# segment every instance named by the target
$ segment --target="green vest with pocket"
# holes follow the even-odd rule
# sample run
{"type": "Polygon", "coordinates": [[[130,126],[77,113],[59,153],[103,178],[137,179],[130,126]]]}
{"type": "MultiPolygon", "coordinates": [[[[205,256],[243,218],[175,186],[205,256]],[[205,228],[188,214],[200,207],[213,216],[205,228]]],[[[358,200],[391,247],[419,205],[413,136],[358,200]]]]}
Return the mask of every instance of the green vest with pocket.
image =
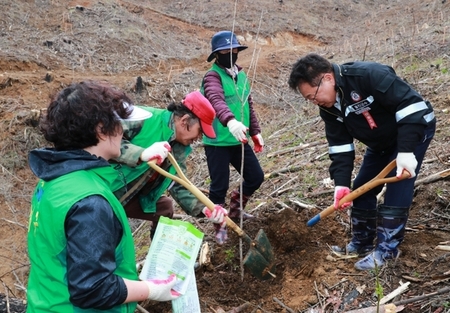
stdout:
{"type": "MultiPolygon", "coordinates": [[[[250,123],[250,110],[248,100],[250,92],[250,85],[247,76],[243,70],[239,71],[237,77],[237,82],[221,67],[214,63],[210,70],[217,72],[220,76],[221,81],[224,93],[225,101],[230,110],[234,115],[237,121],[242,122],[245,126],[249,127],[250,123]]],[[[239,145],[240,143],[229,131],[228,127],[222,125],[217,117],[213,121],[213,127],[217,137],[213,139],[203,135],[203,142],[205,145],[220,146],[230,146],[239,145]]],[[[200,91],[204,94],[204,88],[203,83],[200,91]]]]}
{"type": "MultiPolygon", "coordinates": [[[[28,248],[31,264],[31,268],[28,282],[27,295],[28,300],[27,313],[60,312],[68,313],[105,312],[97,309],[83,309],[71,305],[67,279],[67,244],[64,225],[67,213],[74,204],[82,199],[92,195],[99,195],[104,197],[110,204],[114,213],[119,220],[123,228],[123,235],[121,241],[114,251],[117,267],[113,274],[131,280],[138,280],[136,266],[134,244],[131,231],[124,209],[111,191],[112,185],[118,176],[116,171],[110,166],[86,170],[81,170],[67,174],[47,182],[40,180],[35,188],[31,203],[31,211],[29,220],[28,239],[28,248]]],[[[116,306],[107,312],[133,313],[138,303],[134,302],[116,306]]]]}

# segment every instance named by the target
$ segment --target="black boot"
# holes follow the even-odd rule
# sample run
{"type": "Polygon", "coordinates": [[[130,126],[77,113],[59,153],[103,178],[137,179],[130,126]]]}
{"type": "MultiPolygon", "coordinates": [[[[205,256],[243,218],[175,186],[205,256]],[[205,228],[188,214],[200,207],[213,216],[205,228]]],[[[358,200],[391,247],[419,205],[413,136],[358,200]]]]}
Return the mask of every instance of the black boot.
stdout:
{"type": "MultiPolygon", "coordinates": [[[[229,215],[228,213],[229,218],[233,220],[235,223],[239,222],[241,213],[240,193],[238,190],[234,190],[233,192],[232,190],[229,208],[229,215]]],[[[250,198],[250,196],[242,195],[242,210],[244,209],[246,205],[250,198]]],[[[252,215],[243,211],[242,212],[243,220],[253,219],[256,218],[252,215]]]]}
{"type": "Polygon", "coordinates": [[[409,208],[390,207],[381,204],[378,211],[377,242],[375,249],[372,253],[365,258],[355,263],[355,268],[359,270],[366,270],[375,268],[375,266],[380,267],[384,265],[386,260],[397,258],[400,253],[398,247],[404,238],[406,224],[409,213],[409,208]]]}
{"type": "Polygon", "coordinates": [[[346,247],[332,246],[331,249],[339,254],[364,256],[371,252],[374,247],[373,243],[376,235],[377,211],[375,210],[370,210],[353,207],[351,211],[352,239],[350,243],[346,247]]]}

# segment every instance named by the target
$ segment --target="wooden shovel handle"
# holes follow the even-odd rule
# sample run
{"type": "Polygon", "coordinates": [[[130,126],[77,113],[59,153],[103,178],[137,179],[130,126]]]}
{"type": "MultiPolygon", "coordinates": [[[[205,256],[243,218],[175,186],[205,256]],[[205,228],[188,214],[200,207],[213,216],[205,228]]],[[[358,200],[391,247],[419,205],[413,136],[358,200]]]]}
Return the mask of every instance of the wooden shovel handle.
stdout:
{"type": "MultiPolygon", "coordinates": [[[[171,163],[175,168],[178,175],[178,177],[166,171],[157,165],[155,160],[148,161],[148,165],[156,171],[162,175],[171,179],[182,185],[198,198],[198,200],[203,203],[206,207],[212,211],[214,211],[215,204],[199,190],[196,186],[192,184],[184,174],[181,169],[179,165],[171,153],[169,153],[168,158],[171,163]]],[[[239,227],[227,216],[225,218],[227,226],[231,228],[239,236],[245,239],[249,239],[243,230],[239,227]]]]}
{"type": "MultiPolygon", "coordinates": [[[[389,183],[394,183],[399,181],[410,177],[410,174],[408,172],[404,172],[400,178],[395,177],[397,176],[385,178],[383,178],[387,175],[396,167],[396,160],[394,159],[375,177],[371,180],[345,196],[339,201],[339,205],[352,201],[368,191],[382,184],[389,183]]],[[[333,213],[335,211],[334,204],[333,204],[311,219],[307,222],[307,226],[313,226],[319,222],[322,219],[333,213]]]]}

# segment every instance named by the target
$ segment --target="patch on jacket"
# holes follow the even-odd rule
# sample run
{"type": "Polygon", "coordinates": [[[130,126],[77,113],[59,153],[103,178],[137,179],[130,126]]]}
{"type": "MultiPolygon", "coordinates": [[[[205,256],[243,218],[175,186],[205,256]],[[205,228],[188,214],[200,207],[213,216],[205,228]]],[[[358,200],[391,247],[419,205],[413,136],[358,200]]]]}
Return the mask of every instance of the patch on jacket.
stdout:
{"type": "Polygon", "coordinates": [[[374,100],[373,96],[370,96],[365,99],[359,102],[358,102],[346,107],[345,114],[345,116],[348,116],[349,113],[362,114],[362,113],[370,110],[370,106],[373,102],[374,100]]]}
{"type": "Polygon", "coordinates": [[[350,94],[350,96],[354,103],[355,102],[361,101],[362,98],[361,97],[356,91],[351,91],[350,94]]]}

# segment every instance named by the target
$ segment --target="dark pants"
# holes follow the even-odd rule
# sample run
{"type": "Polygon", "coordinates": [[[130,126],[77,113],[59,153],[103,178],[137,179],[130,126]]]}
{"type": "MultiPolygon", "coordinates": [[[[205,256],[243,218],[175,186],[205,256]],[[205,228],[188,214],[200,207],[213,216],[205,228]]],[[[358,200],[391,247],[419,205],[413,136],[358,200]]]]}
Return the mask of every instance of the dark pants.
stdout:
{"type": "MultiPolygon", "coordinates": [[[[383,185],[376,187],[357,198],[353,200],[352,219],[352,243],[359,249],[371,249],[373,246],[373,241],[377,236],[376,251],[384,258],[390,258],[399,254],[397,248],[404,238],[405,227],[408,219],[409,208],[412,202],[414,189],[414,183],[421,166],[426,151],[434,135],[435,129],[434,123],[426,128],[423,141],[417,145],[414,154],[418,162],[416,169],[416,177],[410,179],[406,179],[393,183],[387,185],[384,200],[384,204],[377,206],[377,194],[382,190],[383,185]]],[[[372,179],[390,162],[396,158],[398,152],[395,146],[390,151],[376,152],[368,148],[364,157],[363,163],[359,172],[353,183],[353,189],[355,189],[372,179]]],[[[386,176],[396,176],[396,168],[386,176]]]]}
{"type": "MultiPolygon", "coordinates": [[[[396,207],[409,208],[412,202],[414,189],[414,184],[418,174],[426,151],[435,133],[435,122],[426,128],[423,141],[414,149],[414,154],[418,162],[416,169],[416,177],[389,184],[387,184],[386,193],[384,199],[384,205],[392,207],[396,207]]],[[[353,182],[353,191],[373,178],[390,162],[396,158],[398,152],[396,147],[388,151],[376,152],[369,148],[367,149],[359,172],[353,182]]],[[[382,185],[373,189],[353,200],[353,206],[358,208],[371,209],[375,210],[377,205],[376,195],[383,189],[382,185]]],[[[386,176],[396,176],[396,169],[386,176]]]]}
{"type": "MultiPolygon", "coordinates": [[[[214,203],[220,204],[225,203],[225,200],[229,186],[230,172],[229,164],[231,164],[241,175],[242,145],[237,145],[235,146],[220,147],[218,146],[205,146],[205,151],[209,173],[211,180],[209,195],[210,200],[214,203]]],[[[243,145],[244,149],[244,166],[242,175],[244,180],[243,185],[243,194],[250,197],[260,186],[264,179],[264,174],[257,158],[250,145],[248,143],[243,145]]]]}
{"type": "Polygon", "coordinates": [[[174,213],[174,208],[172,199],[166,196],[161,196],[156,203],[156,213],[147,213],[143,212],[140,204],[138,195],[136,195],[124,206],[126,213],[127,217],[152,221],[153,224],[152,229],[155,230],[160,217],[163,216],[170,218],[172,218],[174,213]]]}

